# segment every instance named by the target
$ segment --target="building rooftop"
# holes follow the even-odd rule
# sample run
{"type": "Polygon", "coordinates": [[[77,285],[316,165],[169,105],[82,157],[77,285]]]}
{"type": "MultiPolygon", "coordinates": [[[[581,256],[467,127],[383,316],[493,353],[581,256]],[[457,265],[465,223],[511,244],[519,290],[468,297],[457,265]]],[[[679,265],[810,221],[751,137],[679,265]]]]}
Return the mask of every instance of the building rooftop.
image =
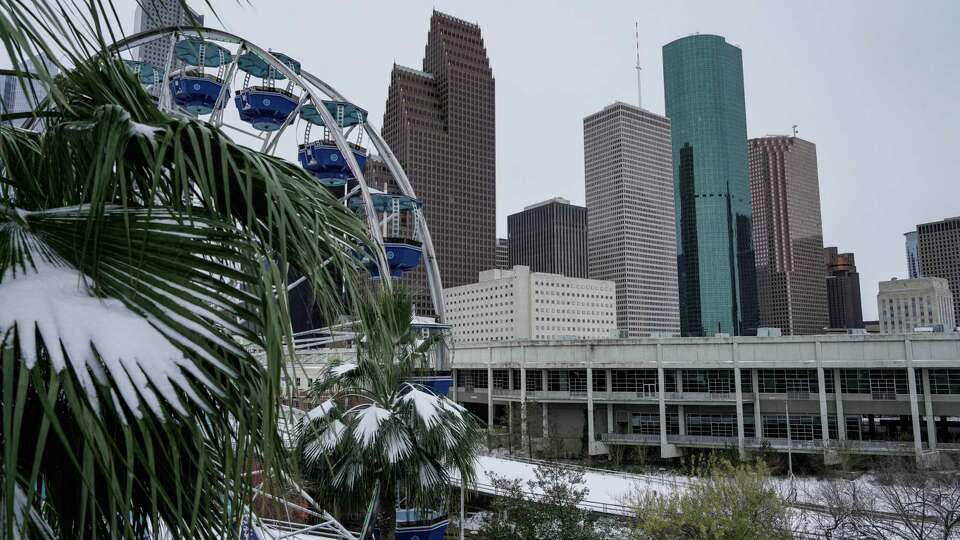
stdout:
{"type": "Polygon", "coordinates": [[[562,197],[556,197],[549,199],[536,203],[524,207],[524,211],[543,206],[555,203],[564,204],[570,205],[570,201],[562,197]]]}

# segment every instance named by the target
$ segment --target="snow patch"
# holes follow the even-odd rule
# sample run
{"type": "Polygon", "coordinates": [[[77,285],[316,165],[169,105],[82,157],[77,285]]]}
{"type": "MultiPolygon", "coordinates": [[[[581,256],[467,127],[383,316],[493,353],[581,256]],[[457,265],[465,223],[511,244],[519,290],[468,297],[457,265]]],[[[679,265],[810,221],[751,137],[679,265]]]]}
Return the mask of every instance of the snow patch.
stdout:
{"type": "Polygon", "coordinates": [[[131,120],[128,133],[132,137],[143,137],[149,140],[151,143],[155,143],[157,134],[165,132],[165,128],[153,126],[132,121],[131,120]]]}
{"type": "Polygon", "coordinates": [[[131,311],[121,301],[111,298],[96,298],[89,293],[83,275],[70,267],[55,265],[34,256],[35,267],[8,277],[0,283],[0,335],[17,326],[21,354],[28,369],[33,368],[37,360],[37,332],[46,346],[52,367],[57,373],[66,368],[68,364],[95,405],[96,401],[93,377],[102,384],[112,377],[120,399],[129,406],[137,417],[141,416],[141,401],[157,415],[163,415],[160,395],[181,414],[187,414],[174,389],[174,385],[187,389],[191,386],[181,369],[192,364],[172,343],[143,317],[131,311]]]}
{"type": "Polygon", "coordinates": [[[358,367],[357,364],[349,362],[330,367],[330,370],[335,376],[340,377],[354,370],[358,367]]]}
{"type": "Polygon", "coordinates": [[[428,428],[433,428],[441,422],[439,414],[442,409],[442,405],[439,398],[434,394],[422,391],[416,388],[411,385],[409,391],[401,398],[405,403],[412,404],[417,414],[428,428]]]}
{"type": "Polygon", "coordinates": [[[393,415],[390,411],[375,405],[369,405],[357,414],[357,419],[354,435],[357,441],[363,447],[369,447],[376,440],[381,423],[393,415]]]}
{"type": "Polygon", "coordinates": [[[309,411],[306,415],[308,421],[313,421],[325,417],[329,412],[335,408],[336,404],[333,400],[328,399],[317,407],[309,411]]]}

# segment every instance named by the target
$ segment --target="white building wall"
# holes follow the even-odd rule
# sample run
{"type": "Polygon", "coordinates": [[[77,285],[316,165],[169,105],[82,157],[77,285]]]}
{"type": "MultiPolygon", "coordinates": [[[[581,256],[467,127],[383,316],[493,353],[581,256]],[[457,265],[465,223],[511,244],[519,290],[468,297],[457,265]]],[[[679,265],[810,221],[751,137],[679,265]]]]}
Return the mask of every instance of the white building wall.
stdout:
{"type": "Polygon", "coordinates": [[[514,266],[512,270],[490,270],[480,273],[479,283],[444,289],[444,295],[447,312],[447,323],[451,324],[454,341],[461,344],[524,339],[599,339],[610,337],[616,328],[616,290],[614,282],[566,277],[561,275],[532,272],[525,266],[514,266]]]}
{"type": "Polygon", "coordinates": [[[887,334],[907,333],[914,332],[917,328],[941,325],[945,331],[953,331],[956,327],[953,305],[953,298],[946,279],[931,277],[912,279],[896,279],[880,283],[878,297],[878,310],[881,332],[887,334]]]}

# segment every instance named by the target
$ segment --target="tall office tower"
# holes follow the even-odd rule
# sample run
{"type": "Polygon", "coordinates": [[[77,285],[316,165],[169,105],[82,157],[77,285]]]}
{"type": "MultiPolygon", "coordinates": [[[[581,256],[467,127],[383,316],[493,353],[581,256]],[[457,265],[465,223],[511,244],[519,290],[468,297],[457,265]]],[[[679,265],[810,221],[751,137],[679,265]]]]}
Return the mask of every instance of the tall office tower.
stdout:
{"type": "MultiPolygon", "coordinates": [[[[203,25],[203,17],[190,10],[179,0],[140,0],[136,11],[134,27],[138,33],[171,26],[182,26],[203,25]]],[[[139,46],[139,60],[164,69],[170,56],[173,36],[165,36],[139,46]]]]}
{"type": "Polygon", "coordinates": [[[508,239],[501,238],[497,238],[496,242],[495,265],[496,269],[506,270],[510,269],[510,244],[508,239]]]}
{"type": "Polygon", "coordinates": [[[837,247],[825,247],[824,252],[824,261],[826,265],[829,320],[830,328],[845,329],[855,329],[865,327],[863,321],[859,277],[855,263],[854,253],[838,253],[837,247]]]}
{"type": "MultiPolygon", "coordinates": [[[[444,287],[453,287],[476,282],[479,272],[494,268],[496,239],[495,114],[495,84],[479,26],[439,12],[433,11],[422,70],[395,65],[392,72],[384,119],[383,136],[402,164],[420,201],[432,236],[444,287]]],[[[420,294],[414,297],[419,313],[426,314],[434,309],[428,299],[420,294]]],[[[422,284],[426,279],[423,271],[412,272],[411,279],[422,284]]],[[[410,287],[422,291],[426,286],[410,287]]]]}
{"type": "Polygon", "coordinates": [[[913,279],[895,279],[879,282],[878,311],[881,332],[885,334],[910,333],[922,328],[942,332],[952,332],[957,327],[954,312],[954,300],[946,279],[934,277],[925,277],[913,279]]]}
{"type": "Polygon", "coordinates": [[[796,137],[782,136],[769,136],[749,140],[749,165],[752,200],[752,236],[755,254],[760,327],[780,328],[784,335],[821,334],[828,325],[827,291],[823,273],[823,245],[816,149],[814,144],[796,137]]]}
{"type": "Polygon", "coordinates": [[[676,236],[682,334],[689,336],[710,336],[716,334],[753,335],[758,323],[756,282],[752,241],[751,206],[741,51],[716,35],[695,35],[673,41],[663,47],[664,80],[666,115],[672,124],[673,174],[676,214],[676,236]]]}
{"type": "Polygon", "coordinates": [[[908,278],[913,279],[921,277],[919,255],[918,234],[915,230],[904,233],[905,241],[905,248],[908,271],[908,278]]]}
{"type": "Polygon", "coordinates": [[[674,203],[670,143],[670,122],[666,117],[617,101],[584,119],[585,199],[589,219],[588,236],[589,275],[591,279],[615,281],[617,290],[617,328],[629,336],[674,335],[680,332],[677,284],[674,220],[674,203]]]}
{"type": "Polygon", "coordinates": [[[528,266],[532,271],[559,274],[569,277],[588,278],[587,237],[587,208],[570,204],[568,200],[561,198],[553,198],[527,207],[521,212],[508,216],[508,234],[510,245],[510,266],[519,265],[528,266]]]}
{"type": "Polygon", "coordinates": [[[917,225],[919,264],[920,276],[927,277],[939,277],[947,279],[950,289],[953,293],[955,320],[960,321],[960,216],[934,222],[917,225]]]}

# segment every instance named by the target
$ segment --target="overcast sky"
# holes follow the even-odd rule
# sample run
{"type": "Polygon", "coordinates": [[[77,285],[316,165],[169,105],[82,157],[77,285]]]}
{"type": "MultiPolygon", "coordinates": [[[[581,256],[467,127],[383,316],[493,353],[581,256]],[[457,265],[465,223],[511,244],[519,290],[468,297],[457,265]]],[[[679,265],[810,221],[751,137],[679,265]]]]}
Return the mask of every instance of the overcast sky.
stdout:
{"type": "MultiPolygon", "coordinates": [[[[215,2],[221,22],[208,17],[207,26],[219,25],[261,46],[288,53],[371,113],[370,118],[381,126],[392,62],[420,68],[432,9],[437,9],[480,24],[496,82],[497,129],[497,215],[499,236],[506,236],[506,216],[533,202],[560,195],[582,205],[584,199],[582,118],[617,100],[636,103],[634,21],[640,22],[640,56],[643,69],[643,107],[663,114],[662,45],[674,39],[697,32],[721,34],[743,50],[748,135],[787,134],[798,123],[800,136],[817,144],[824,242],[855,253],[861,278],[864,318],[876,319],[877,281],[906,274],[902,234],[920,223],[960,214],[960,56],[956,36],[960,26],[960,1],[648,1],[603,2],[599,1],[397,0],[338,2],[325,1],[252,0],[215,2]]],[[[118,0],[121,14],[132,28],[135,0],[118,0]]],[[[201,13],[210,13],[200,0],[192,1],[201,13]]]]}

